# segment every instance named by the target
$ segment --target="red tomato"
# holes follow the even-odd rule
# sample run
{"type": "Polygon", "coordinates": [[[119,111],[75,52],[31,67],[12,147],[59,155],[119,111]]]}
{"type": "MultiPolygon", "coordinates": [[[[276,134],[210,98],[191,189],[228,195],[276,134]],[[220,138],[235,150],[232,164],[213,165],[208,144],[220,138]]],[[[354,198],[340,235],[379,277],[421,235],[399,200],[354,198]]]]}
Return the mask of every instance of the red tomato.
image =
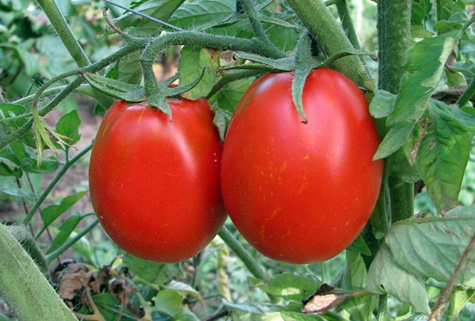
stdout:
{"type": "Polygon", "coordinates": [[[303,106],[309,123],[303,123],[292,101],[291,92],[292,73],[269,74],[261,78],[250,87],[242,98],[233,115],[224,144],[221,177],[222,192],[229,215],[236,227],[250,244],[263,254],[276,260],[292,263],[313,263],[330,259],[342,251],[355,239],[369,219],[379,194],[383,169],[383,161],[371,161],[380,141],[380,136],[368,109],[368,104],[363,94],[355,84],[338,72],[327,69],[318,69],[311,72],[306,81],[303,94],[303,106]]]}
{"type": "Polygon", "coordinates": [[[220,162],[222,147],[217,130],[212,122],[212,114],[209,103],[204,99],[193,101],[185,100],[170,100],[168,103],[172,111],[173,120],[160,110],[154,109],[145,103],[131,104],[121,101],[114,103],[105,116],[98,131],[91,155],[89,177],[91,200],[100,222],[112,240],[127,252],[141,258],[161,262],[178,262],[192,257],[205,247],[215,236],[225,221],[226,215],[220,190],[220,162]]]}

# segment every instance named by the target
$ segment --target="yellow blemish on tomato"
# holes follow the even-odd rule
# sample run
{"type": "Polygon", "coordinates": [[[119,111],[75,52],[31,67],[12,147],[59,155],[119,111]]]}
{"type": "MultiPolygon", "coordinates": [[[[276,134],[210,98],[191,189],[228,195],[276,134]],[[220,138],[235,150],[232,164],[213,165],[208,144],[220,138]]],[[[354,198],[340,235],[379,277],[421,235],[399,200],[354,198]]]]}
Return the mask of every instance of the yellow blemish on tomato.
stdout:
{"type": "Polygon", "coordinates": [[[276,207],[271,215],[267,218],[266,218],[261,227],[260,234],[262,239],[265,240],[265,232],[266,226],[270,221],[274,219],[274,218],[277,214],[282,208],[283,207],[276,207]]]}

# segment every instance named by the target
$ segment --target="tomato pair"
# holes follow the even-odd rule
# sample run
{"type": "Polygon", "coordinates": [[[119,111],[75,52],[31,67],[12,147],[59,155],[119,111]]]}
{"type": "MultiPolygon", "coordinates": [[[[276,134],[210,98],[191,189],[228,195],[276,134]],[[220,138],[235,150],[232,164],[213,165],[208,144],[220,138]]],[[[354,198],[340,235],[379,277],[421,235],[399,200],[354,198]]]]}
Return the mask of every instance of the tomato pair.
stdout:
{"type": "Polygon", "coordinates": [[[183,100],[169,101],[174,120],[170,123],[167,115],[144,104],[115,103],[107,113],[98,132],[91,158],[90,183],[92,202],[104,229],[116,243],[126,251],[143,258],[163,262],[177,262],[193,256],[206,246],[220,229],[226,218],[222,197],[229,215],[236,227],[252,246],[268,257],[289,263],[313,263],[331,258],[346,248],[357,236],[368,220],[377,200],[382,177],[383,163],[372,159],[380,141],[378,130],[369,114],[367,100],[357,86],[339,73],[328,69],[313,70],[306,81],[303,94],[303,106],[308,121],[304,124],[291,99],[292,73],[268,74],[255,82],[244,94],[232,117],[223,148],[213,123],[209,104],[203,99],[195,101],[183,100]]]}

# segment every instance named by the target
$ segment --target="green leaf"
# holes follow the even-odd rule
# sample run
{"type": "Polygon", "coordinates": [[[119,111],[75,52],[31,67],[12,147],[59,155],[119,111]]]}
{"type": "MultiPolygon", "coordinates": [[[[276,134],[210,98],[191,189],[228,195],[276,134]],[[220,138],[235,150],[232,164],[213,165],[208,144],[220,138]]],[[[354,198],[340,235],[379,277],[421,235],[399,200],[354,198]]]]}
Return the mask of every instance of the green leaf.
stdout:
{"type": "Polygon", "coordinates": [[[7,158],[1,156],[2,152],[1,150],[0,152],[0,176],[13,176],[17,178],[21,177],[23,173],[22,171],[14,162],[7,158]]]}
{"type": "MultiPolygon", "coordinates": [[[[370,292],[377,294],[390,294],[400,301],[411,305],[415,310],[429,315],[428,297],[423,278],[409,273],[403,269],[396,263],[388,246],[384,244],[380,251],[377,254],[368,271],[368,279],[366,289],[370,292]]],[[[398,251],[403,252],[400,247],[398,251]]]]}
{"type": "Polygon", "coordinates": [[[234,12],[235,1],[231,0],[198,0],[200,1],[187,2],[180,6],[170,18],[169,22],[174,25],[184,29],[194,29],[204,25],[212,25],[217,22],[221,22],[226,18],[230,17],[234,12]]]}
{"type": "Polygon", "coordinates": [[[425,118],[416,128],[411,146],[412,146],[411,156],[415,162],[418,169],[437,208],[441,211],[447,208],[457,205],[462,181],[470,154],[472,143],[472,139],[475,133],[475,117],[457,108],[447,105],[442,102],[431,100],[425,118]]]}
{"type": "Polygon", "coordinates": [[[253,82],[255,78],[244,78],[228,83],[209,99],[210,103],[212,104],[216,102],[219,109],[232,113],[240,100],[242,96],[247,89],[253,82]]]}
{"type": "Polygon", "coordinates": [[[36,196],[32,193],[23,189],[17,188],[12,188],[6,187],[8,188],[1,188],[0,191],[0,200],[13,200],[17,201],[28,200],[35,200],[36,196]]]}
{"type": "Polygon", "coordinates": [[[39,70],[39,66],[37,56],[34,54],[30,52],[30,45],[32,44],[25,43],[20,46],[16,46],[15,48],[20,58],[24,65],[25,72],[29,77],[33,77],[37,75],[39,70]]]}
{"type": "Polygon", "coordinates": [[[388,132],[384,137],[373,158],[373,160],[383,159],[392,154],[396,152],[408,139],[412,133],[415,126],[415,123],[403,123],[399,126],[391,128],[388,132]]]}
{"type": "Polygon", "coordinates": [[[301,300],[310,295],[321,285],[321,281],[313,275],[309,274],[302,274],[287,272],[276,275],[266,281],[262,281],[257,279],[249,278],[249,284],[260,288],[265,292],[269,294],[291,300],[301,300]]]}
{"type": "Polygon", "coordinates": [[[32,173],[51,173],[55,171],[59,166],[59,162],[57,158],[53,156],[48,157],[43,159],[40,167],[37,166],[36,161],[36,156],[30,148],[29,148],[20,141],[15,141],[0,151],[0,156],[4,157],[11,161],[18,166],[21,170],[32,173]]]}
{"type": "Polygon", "coordinates": [[[210,92],[216,80],[216,71],[219,66],[219,51],[212,51],[208,49],[190,46],[185,46],[181,51],[181,56],[178,67],[180,78],[179,77],[180,86],[185,86],[195,81],[198,75],[203,72],[203,69],[206,69],[200,82],[189,91],[182,94],[183,97],[193,100],[207,96],[210,92]]]}
{"type": "Polygon", "coordinates": [[[397,150],[404,144],[416,122],[419,122],[426,109],[428,103],[432,95],[435,91],[443,74],[445,64],[455,47],[456,41],[455,37],[457,33],[454,31],[436,37],[428,38],[416,43],[407,50],[407,60],[404,67],[409,73],[403,77],[401,84],[401,89],[396,98],[393,112],[387,117],[387,126],[391,128],[377,151],[377,158],[383,158],[388,156],[397,150]]]}
{"type": "Polygon", "coordinates": [[[358,235],[356,238],[350,245],[347,249],[348,250],[355,252],[360,253],[367,256],[371,256],[371,254],[372,254],[370,249],[364,240],[361,236],[362,235],[358,235]]]}
{"type": "Polygon", "coordinates": [[[180,268],[178,264],[165,264],[141,259],[133,256],[129,254],[124,254],[124,264],[129,268],[133,275],[140,278],[148,283],[160,285],[172,279],[178,273],[180,268]]]}
{"type": "Polygon", "coordinates": [[[394,105],[396,97],[397,96],[387,91],[381,90],[375,90],[375,95],[372,99],[370,105],[370,112],[373,117],[378,118],[383,118],[389,116],[394,109],[394,105]]]}
{"type": "Polygon", "coordinates": [[[101,293],[95,295],[92,297],[94,302],[97,306],[101,314],[105,320],[117,320],[121,318],[124,319],[122,315],[130,315],[130,313],[125,306],[122,308],[121,303],[116,297],[109,293],[101,293]],[[118,306],[121,306],[121,309],[117,309],[118,306]]]}
{"type": "Polygon", "coordinates": [[[154,309],[159,312],[168,316],[173,317],[179,313],[184,309],[182,304],[183,300],[182,296],[178,293],[174,291],[165,289],[159,292],[155,297],[154,302],[155,302],[154,309]]]}
{"type": "Polygon", "coordinates": [[[144,87],[139,85],[125,83],[121,81],[90,73],[84,72],[83,71],[83,75],[90,85],[97,90],[109,96],[126,101],[131,102],[138,102],[142,101],[146,99],[144,87]]]}
{"type": "Polygon", "coordinates": [[[465,307],[467,303],[471,301],[475,293],[475,290],[471,289],[470,290],[460,289],[456,289],[452,294],[451,300],[450,301],[450,305],[446,314],[450,316],[452,318],[456,320],[459,319],[459,315],[464,307],[465,307]]]}
{"type": "Polygon", "coordinates": [[[143,77],[139,59],[141,54],[140,50],[129,54],[124,57],[118,61],[117,65],[118,71],[117,69],[118,75],[117,80],[121,81],[125,83],[139,85],[141,82],[143,77]]]}
{"type": "Polygon", "coordinates": [[[0,103],[0,119],[3,119],[15,117],[15,116],[23,114],[26,110],[25,106],[7,103],[0,103]]]}
{"type": "MultiPolygon", "coordinates": [[[[350,251],[346,251],[346,263],[341,285],[345,290],[361,290],[365,288],[367,280],[367,272],[365,263],[360,254],[350,251]]],[[[341,307],[349,312],[354,319],[358,320],[370,320],[372,315],[377,306],[378,300],[377,296],[364,296],[362,297],[356,297],[345,300],[341,305],[341,307]]]]}
{"type": "Polygon", "coordinates": [[[225,301],[223,301],[224,306],[229,309],[232,313],[232,320],[241,321],[276,321],[281,320],[281,313],[284,307],[276,305],[257,304],[249,303],[232,303],[225,301]]]}
{"type": "MultiPolygon", "coordinates": [[[[450,278],[459,262],[465,249],[474,233],[475,219],[473,212],[475,206],[463,207],[458,209],[459,217],[448,213],[448,217],[435,217],[413,220],[402,221],[393,225],[386,240],[391,255],[397,265],[412,275],[423,277],[430,277],[442,282],[447,282],[450,278]]],[[[466,268],[461,270],[453,284],[468,287],[475,288],[475,270],[466,268]]],[[[466,266],[473,266],[475,262],[475,253],[471,253],[466,266]]]]}
{"type": "MultiPolygon", "coordinates": [[[[166,22],[175,11],[185,0],[155,0],[153,1],[140,1],[131,4],[131,8],[134,10],[152,17],[166,22]]],[[[115,23],[118,27],[123,29],[133,27],[137,30],[149,33],[146,36],[158,35],[161,29],[161,24],[139,16],[132,12],[127,12],[117,19],[116,19],[115,23]]]]}
{"type": "Polygon", "coordinates": [[[283,311],[280,313],[283,321],[322,321],[327,320],[317,315],[300,313],[301,312],[287,311],[283,311]]]}
{"type": "Polygon", "coordinates": [[[408,71],[408,75],[404,76],[401,85],[401,90],[396,99],[394,111],[388,118],[388,125],[390,126],[402,122],[413,122],[418,121],[423,114],[430,99],[437,87],[443,74],[444,66],[455,47],[456,43],[456,32],[451,32],[435,37],[425,39],[417,43],[407,50],[407,60],[403,68],[408,71]]]}
{"type": "Polygon", "coordinates": [[[182,296],[183,298],[187,296],[190,296],[196,299],[201,301],[202,299],[200,294],[196,289],[189,285],[185,283],[173,280],[168,283],[168,284],[164,286],[165,289],[176,292],[182,296]]]}
{"type": "Polygon", "coordinates": [[[58,205],[51,205],[42,210],[42,216],[44,226],[43,230],[48,227],[51,223],[55,221],[58,217],[69,209],[78,201],[85,195],[89,192],[85,190],[68,196],[63,199],[58,205]]]}
{"type": "Polygon", "coordinates": [[[79,128],[81,121],[78,114],[78,111],[75,109],[61,117],[56,125],[56,132],[70,139],[65,141],[70,145],[75,143],[80,139],[79,128]]]}
{"type": "Polygon", "coordinates": [[[91,214],[87,215],[81,215],[78,211],[74,211],[60,226],[57,231],[59,231],[56,236],[51,243],[49,248],[46,254],[50,253],[57,249],[67,241],[71,234],[75,229],[78,224],[85,218],[92,215],[91,214]]]}

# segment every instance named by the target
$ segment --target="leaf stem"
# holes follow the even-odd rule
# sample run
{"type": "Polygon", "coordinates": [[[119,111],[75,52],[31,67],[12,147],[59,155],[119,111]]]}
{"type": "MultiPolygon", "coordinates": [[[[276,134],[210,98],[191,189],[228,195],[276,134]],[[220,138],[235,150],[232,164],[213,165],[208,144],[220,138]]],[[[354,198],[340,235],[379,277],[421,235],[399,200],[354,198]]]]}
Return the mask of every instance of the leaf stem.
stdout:
{"type": "Polygon", "coordinates": [[[223,226],[223,227],[218,234],[221,238],[229,247],[241,260],[251,273],[257,278],[263,280],[267,279],[267,275],[261,268],[256,261],[251,255],[233,235],[227,228],[228,227],[223,226]]]}
{"type": "Polygon", "coordinates": [[[36,212],[53,188],[71,166],[92,149],[92,143],[86,147],[71,159],[67,162],[65,164],[51,181],[49,184],[32,207],[27,215],[22,222],[23,225],[28,225],[36,212]]]}
{"type": "Polygon", "coordinates": [[[57,4],[55,0],[38,0],[39,5],[40,5],[53,26],[61,40],[67,49],[78,66],[79,67],[83,67],[91,64],[86,54],[72,32],[67,23],[57,4]]]}
{"type": "Polygon", "coordinates": [[[265,45],[261,40],[256,38],[252,39],[245,39],[226,36],[214,35],[193,31],[184,31],[166,34],[152,40],[147,46],[140,57],[140,61],[144,78],[146,96],[151,97],[159,92],[159,87],[152,66],[159,51],[168,46],[173,45],[180,45],[185,44],[205,48],[232,50],[239,50],[251,53],[255,53],[264,56],[274,58],[282,58],[286,56],[281,52],[276,52],[274,48],[265,45]]]}
{"type": "MultiPolygon", "coordinates": [[[[50,263],[65,251],[68,249],[78,241],[85,235],[91,231],[99,222],[97,219],[95,219],[82,230],[73,237],[71,238],[57,249],[54,251],[46,255],[46,262],[50,263]]],[[[83,216],[94,215],[94,213],[89,213],[83,216]]]]}
{"type": "Polygon", "coordinates": [[[275,51],[276,55],[281,57],[285,57],[285,54],[274,45],[269,39],[266,35],[265,31],[259,19],[258,20],[258,15],[254,6],[251,0],[237,0],[242,8],[246,13],[250,23],[251,27],[253,30],[255,38],[261,42],[263,42],[264,46],[271,49],[275,51]]]}

